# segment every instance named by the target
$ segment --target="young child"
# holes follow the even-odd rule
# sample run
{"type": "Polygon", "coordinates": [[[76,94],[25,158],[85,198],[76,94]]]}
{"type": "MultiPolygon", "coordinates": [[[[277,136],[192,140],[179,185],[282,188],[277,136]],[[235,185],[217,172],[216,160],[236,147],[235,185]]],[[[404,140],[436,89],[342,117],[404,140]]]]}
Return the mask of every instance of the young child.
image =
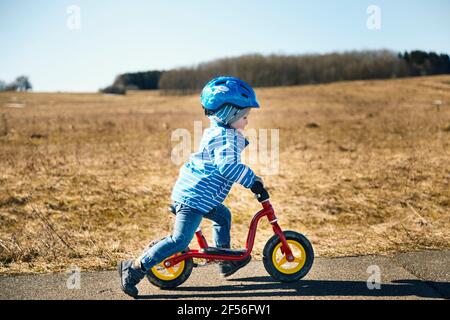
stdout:
{"type": "MultiPolygon", "coordinates": [[[[238,78],[230,77],[220,77],[212,80],[206,84],[201,93],[201,102],[206,115],[210,119],[211,125],[204,131],[198,152],[191,155],[190,160],[181,167],[179,177],[172,191],[172,198],[176,212],[176,218],[173,234],[165,238],[150,248],[137,259],[120,262],[118,267],[122,290],[129,295],[136,296],[138,292],[136,286],[151,268],[172,255],[182,251],[188,247],[203,217],[213,220],[213,236],[216,247],[230,248],[231,212],[222,203],[228,194],[233,184],[237,182],[246,188],[250,188],[257,182],[262,185],[262,179],[256,176],[254,172],[240,161],[241,153],[249,143],[242,133],[248,122],[248,116],[251,108],[260,108],[254,91],[248,84],[238,78]]],[[[251,256],[241,261],[224,261],[219,263],[220,271],[224,277],[229,276],[250,262],[251,256]]]]}

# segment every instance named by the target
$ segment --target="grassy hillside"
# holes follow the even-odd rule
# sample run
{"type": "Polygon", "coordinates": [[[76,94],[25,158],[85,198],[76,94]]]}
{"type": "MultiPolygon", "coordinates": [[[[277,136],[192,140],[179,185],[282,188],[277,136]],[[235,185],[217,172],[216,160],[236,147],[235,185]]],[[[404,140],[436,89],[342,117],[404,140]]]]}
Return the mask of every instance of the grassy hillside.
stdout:
{"type": "MultiPolygon", "coordinates": [[[[173,164],[170,157],[175,142],[171,142],[171,133],[178,128],[185,128],[192,132],[194,121],[202,120],[205,128],[208,124],[199,106],[198,96],[162,96],[157,92],[132,92],[124,96],[93,94],[0,93],[0,273],[64,271],[74,264],[85,270],[113,268],[118,260],[139,254],[149,240],[169,234],[173,221],[166,209],[179,167],[173,164]]],[[[280,137],[280,174],[264,177],[282,227],[303,232],[311,239],[318,255],[335,256],[450,247],[450,76],[439,76],[394,80],[345,82],[325,85],[260,89],[256,91],[263,107],[250,115],[250,128],[278,128],[280,137]]],[[[260,207],[250,192],[236,185],[226,201],[233,213],[232,240],[235,247],[243,247],[250,218],[260,207]]],[[[256,239],[255,256],[260,256],[265,243],[272,233],[270,226],[263,220],[256,239]]]]}

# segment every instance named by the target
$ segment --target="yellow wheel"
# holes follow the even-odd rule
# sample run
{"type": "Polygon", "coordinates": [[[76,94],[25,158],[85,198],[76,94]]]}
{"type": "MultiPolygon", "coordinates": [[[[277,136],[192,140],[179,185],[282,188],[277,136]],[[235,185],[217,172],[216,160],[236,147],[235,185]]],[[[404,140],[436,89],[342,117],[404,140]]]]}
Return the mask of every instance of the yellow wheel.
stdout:
{"type": "Polygon", "coordinates": [[[282,251],[282,243],[277,235],[274,235],[266,244],[263,254],[263,261],[266,271],[274,278],[282,282],[291,282],[296,281],[304,277],[309,271],[312,266],[314,258],[314,254],[312,246],[308,239],[303,235],[293,231],[285,231],[284,234],[294,257],[293,261],[289,262],[286,256],[282,251]]]}
{"type": "Polygon", "coordinates": [[[156,277],[161,280],[168,281],[173,280],[179,277],[182,273],[185,267],[185,262],[183,261],[172,267],[166,268],[164,265],[164,261],[159,264],[155,266],[151,269],[151,271],[154,275],[156,277]]]}
{"type": "Polygon", "coordinates": [[[294,261],[289,262],[286,257],[281,250],[282,244],[280,241],[273,251],[272,256],[272,262],[277,270],[282,273],[289,274],[293,274],[301,270],[301,268],[305,265],[306,259],[306,253],[304,247],[298,242],[294,240],[287,240],[287,241],[294,256],[294,261]]]}
{"type": "MultiPolygon", "coordinates": [[[[193,267],[193,262],[192,258],[190,258],[180,262],[178,264],[168,268],[164,267],[164,261],[157,265],[152,268],[147,274],[147,278],[150,283],[162,289],[171,289],[176,287],[180,285],[186,281],[190,275],[192,271],[193,267]]],[[[178,253],[169,258],[182,254],[178,253]]],[[[187,248],[184,252],[190,250],[187,248]]]]}

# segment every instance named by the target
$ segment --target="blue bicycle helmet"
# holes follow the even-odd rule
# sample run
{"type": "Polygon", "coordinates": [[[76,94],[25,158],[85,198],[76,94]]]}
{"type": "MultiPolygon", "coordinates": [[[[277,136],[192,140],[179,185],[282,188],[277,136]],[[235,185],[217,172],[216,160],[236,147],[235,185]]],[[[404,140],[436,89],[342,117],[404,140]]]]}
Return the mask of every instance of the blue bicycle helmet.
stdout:
{"type": "Polygon", "coordinates": [[[259,104],[256,98],[256,94],[250,85],[238,78],[234,77],[217,77],[208,82],[203,89],[200,97],[201,103],[207,113],[212,113],[218,110],[225,105],[232,105],[241,108],[259,108],[259,104]]]}

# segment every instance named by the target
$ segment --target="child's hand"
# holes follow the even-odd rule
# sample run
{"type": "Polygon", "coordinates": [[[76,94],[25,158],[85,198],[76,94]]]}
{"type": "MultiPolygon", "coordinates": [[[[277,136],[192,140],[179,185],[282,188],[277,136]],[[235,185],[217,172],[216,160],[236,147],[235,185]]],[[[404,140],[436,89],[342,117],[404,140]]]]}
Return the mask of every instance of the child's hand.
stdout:
{"type": "Polygon", "coordinates": [[[264,187],[262,181],[262,179],[258,177],[259,179],[260,180],[256,180],[256,178],[251,188],[251,190],[255,195],[256,199],[260,202],[264,201],[268,199],[269,199],[269,195],[267,191],[264,187]]]}
{"type": "Polygon", "coordinates": [[[263,185],[264,185],[263,179],[261,177],[255,176],[255,182],[258,181],[263,185]]]}

